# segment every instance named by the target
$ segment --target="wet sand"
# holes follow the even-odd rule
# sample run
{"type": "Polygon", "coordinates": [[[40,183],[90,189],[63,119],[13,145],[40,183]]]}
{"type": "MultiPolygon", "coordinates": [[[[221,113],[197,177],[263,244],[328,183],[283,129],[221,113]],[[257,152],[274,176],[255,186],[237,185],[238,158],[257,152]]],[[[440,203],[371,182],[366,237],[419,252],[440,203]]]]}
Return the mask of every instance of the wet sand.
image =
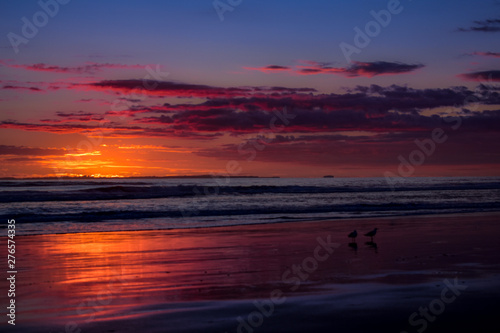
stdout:
{"type": "Polygon", "coordinates": [[[16,295],[17,315],[15,328],[3,321],[0,326],[19,332],[311,332],[416,332],[420,329],[427,332],[496,331],[497,301],[500,295],[500,213],[426,216],[288,223],[203,229],[16,236],[17,280],[16,295]],[[351,244],[346,235],[356,228],[359,234],[356,244],[351,244]],[[380,228],[373,241],[362,235],[375,227],[380,228]]]}

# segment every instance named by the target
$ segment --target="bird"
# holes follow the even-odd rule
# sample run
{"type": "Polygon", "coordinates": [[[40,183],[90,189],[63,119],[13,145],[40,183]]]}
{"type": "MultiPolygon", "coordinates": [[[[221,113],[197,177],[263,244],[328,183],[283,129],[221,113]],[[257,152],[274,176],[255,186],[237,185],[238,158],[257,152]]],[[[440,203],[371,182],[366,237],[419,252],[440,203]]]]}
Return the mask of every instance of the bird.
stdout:
{"type": "Polygon", "coordinates": [[[365,236],[370,237],[371,237],[371,241],[373,242],[373,237],[375,236],[378,229],[379,228],[374,228],[373,230],[365,234],[365,236]]]}
{"type": "Polygon", "coordinates": [[[355,230],[349,234],[348,237],[353,239],[352,240],[354,243],[355,241],[356,236],[357,238],[357,231],[355,230]]]}

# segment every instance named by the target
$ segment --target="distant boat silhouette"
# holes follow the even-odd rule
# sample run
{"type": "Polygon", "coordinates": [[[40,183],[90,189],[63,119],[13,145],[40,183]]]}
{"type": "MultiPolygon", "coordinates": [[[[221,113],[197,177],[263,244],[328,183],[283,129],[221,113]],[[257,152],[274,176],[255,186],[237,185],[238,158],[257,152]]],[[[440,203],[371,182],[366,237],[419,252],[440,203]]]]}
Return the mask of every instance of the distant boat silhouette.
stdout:
{"type": "Polygon", "coordinates": [[[378,228],[374,228],[373,230],[365,234],[365,236],[370,237],[371,237],[371,242],[373,242],[373,237],[376,235],[378,228]]]}
{"type": "Polygon", "coordinates": [[[357,238],[357,231],[355,230],[349,234],[348,237],[351,238],[354,243],[355,241],[356,236],[357,238]]]}
{"type": "Polygon", "coordinates": [[[334,176],[332,175],[327,175],[323,176],[323,178],[334,178],[334,176]]]}

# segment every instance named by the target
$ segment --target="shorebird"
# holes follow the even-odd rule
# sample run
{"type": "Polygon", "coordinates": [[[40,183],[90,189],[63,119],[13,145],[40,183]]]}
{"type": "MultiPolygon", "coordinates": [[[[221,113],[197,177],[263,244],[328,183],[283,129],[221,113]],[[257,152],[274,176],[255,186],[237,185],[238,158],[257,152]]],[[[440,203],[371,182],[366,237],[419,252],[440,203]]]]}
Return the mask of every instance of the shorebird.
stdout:
{"type": "Polygon", "coordinates": [[[371,241],[373,242],[373,238],[376,234],[378,228],[374,228],[373,230],[365,234],[365,236],[371,237],[371,241]]]}
{"type": "Polygon", "coordinates": [[[354,243],[355,241],[356,236],[357,238],[357,231],[355,230],[349,234],[348,237],[353,239],[352,240],[354,243]]]}

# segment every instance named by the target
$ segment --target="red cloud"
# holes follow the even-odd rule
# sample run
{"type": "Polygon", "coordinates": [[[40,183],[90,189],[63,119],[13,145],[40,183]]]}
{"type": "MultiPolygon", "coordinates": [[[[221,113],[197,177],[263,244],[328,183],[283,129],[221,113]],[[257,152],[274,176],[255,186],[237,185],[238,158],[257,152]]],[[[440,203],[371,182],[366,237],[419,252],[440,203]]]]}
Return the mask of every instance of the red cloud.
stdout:
{"type": "MultiPolygon", "coordinates": [[[[447,106],[462,105],[474,91],[460,88],[438,89],[427,89],[423,90],[394,85],[389,87],[382,87],[375,84],[368,87],[359,86],[343,94],[320,94],[300,93],[278,96],[272,95],[262,95],[247,97],[224,97],[212,98],[197,104],[180,104],[174,105],[167,103],[155,106],[136,105],[128,110],[124,110],[122,114],[108,112],[108,114],[129,116],[143,113],[166,114],[181,113],[185,111],[191,111],[196,112],[220,109],[250,111],[260,110],[271,111],[285,107],[311,110],[318,109],[325,111],[344,110],[363,111],[373,115],[385,113],[391,110],[397,110],[403,112],[416,112],[416,110],[447,106]]],[[[500,99],[494,94],[488,94],[489,98],[483,99],[485,104],[500,104],[500,99]]]]}
{"type": "MultiPolygon", "coordinates": [[[[203,97],[216,96],[199,103],[174,105],[168,104],[153,106],[138,105],[131,109],[118,113],[109,112],[104,115],[87,112],[58,112],[56,120],[44,120],[37,123],[23,123],[11,121],[0,122],[0,127],[55,133],[76,133],[89,134],[105,131],[114,137],[152,137],[150,136],[212,138],[225,134],[234,135],[256,133],[269,127],[273,120],[276,110],[287,110],[294,115],[293,120],[282,129],[282,133],[333,133],[341,131],[400,132],[430,131],[434,128],[446,125],[445,116],[434,115],[430,116],[424,115],[419,111],[423,109],[451,106],[466,106],[470,96],[480,96],[475,92],[464,87],[444,89],[414,89],[402,86],[383,87],[375,85],[367,87],[359,86],[343,94],[312,94],[309,88],[258,87],[226,88],[164,82],[158,82],[158,89],[164,93],[170,91],[172,95],[190,94],[203,97]],[[128,123],[117,123],[106,121],[104,130],[98,122],[110,115],[126,115],[128,123]]],[[[475,113],[464,109],[464,122],[460,131],[490,132],[499,130],[500,125],[500,111],[496,110],[475,113]]],[[[129,89],[141,80],[118,81],[105,81],[105,84],[117,89],[129,89]]],[[[500,97],[496,92],[488,94],[481,93],[483,105],[500,105],[500,97]]]]}
{"type": "Polygon", "coordinates": [[[74,85],[73,89],[88,89],[111,92],[120,92],[140,95],[145,94],[151,96],[170,96],[179,97],[226,98],[244,96],[269,96],[280,97],[284,95],[288,95],[307,92],[316,92],[316,90],[311,88],[296,88],[274,87],[217,87],[205,85],[189,84],[164,81],[130,79],[128,80],[108,80],[87,84],[74,85]]]}

